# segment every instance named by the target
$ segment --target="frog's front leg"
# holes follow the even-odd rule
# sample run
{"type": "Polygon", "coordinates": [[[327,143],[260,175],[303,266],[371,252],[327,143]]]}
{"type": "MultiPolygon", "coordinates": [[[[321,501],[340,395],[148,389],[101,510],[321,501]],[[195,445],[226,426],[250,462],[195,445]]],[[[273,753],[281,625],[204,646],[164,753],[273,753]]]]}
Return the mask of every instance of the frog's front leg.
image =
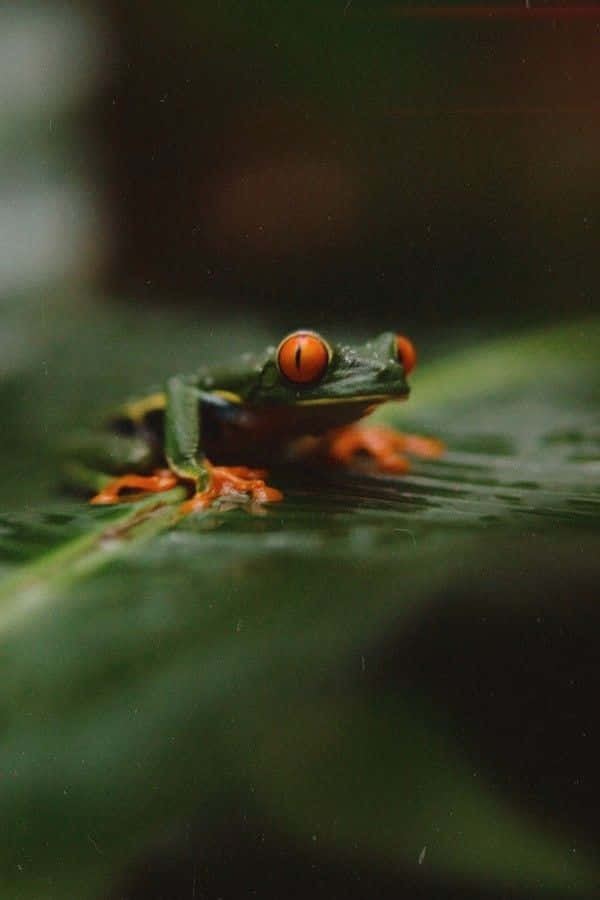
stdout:
{"type": "Polygon", "coordinates": [[[215,394],[201,390],[192,378],[176,376],[168,381],[165,392],[164,423],[164,453],[169,469],[156,469],[150,476],[137,473],[122,475],[108,482],[90,501],[95,504],[117,503],[125,492],[162,492],[170,489],[180,482],[188,483],[193,491],[191,498],[184,504],[184,511],[208,507],[219,497],[249,495],[258,502],[267,502],[282,499],[279,491],[265,484],[265,471],[240,466],[234,467],[214,467],[204,454],[202,447],[202,404],[227,407],[229,403],[215,394]]]}
{"type": "Polygon", "coordinates": [[[193,484],[195,494],[183,505],[186,512],[209,506],[220,497],[247,494],[260,503],[281,500],[282,494],[276,489],[268,486],[264,480],[266,472],[242,466],[229,467],[212,465],[202,451],[202,403],[228,405],[216,395],[203,392],[190,380],[177,376],[169,380],[166,393],[165,452],[170,469],[180,478],[193,484]]]}
{"type": "Polygon", "coordinates": [[[398,474],[402,474],[408,471],[410,464],[406,455],[432,459],[441,456],[445,449],[444,444],[438,439],[412,434],[397,433],[391,426],[378,425],[352,425],[333,430],[326,435],[324,441],[324,452],[331,461],[350,464],[359,453],[365,455],[374,461],[379,471],[398,474]]]}
{"type": "Polygon", "coordinates": [[[166,391],[165,420],[165,455],[170,469],[182,480],[192,483],[196,492],[204,490],[207,486],[210,479],[209,471],[201,448],[201,401],[207,397],[192,380],[179,376],[174,376],[167,382],[166,391]]]}

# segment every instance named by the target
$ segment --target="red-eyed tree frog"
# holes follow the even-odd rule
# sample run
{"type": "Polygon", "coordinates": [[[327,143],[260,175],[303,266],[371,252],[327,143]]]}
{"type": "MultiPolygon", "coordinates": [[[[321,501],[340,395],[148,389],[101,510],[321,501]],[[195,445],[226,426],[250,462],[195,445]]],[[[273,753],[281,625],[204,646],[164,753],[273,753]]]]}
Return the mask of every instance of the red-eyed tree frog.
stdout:
{"type": "Polygon", "coordinates": [[[321,459],[349,465],[357,454],[366,455],[378,471],[403,474],[409,466],[404,453],[433,458],[443,452],[443,445],[435,439],[397,433],[387,426],[356,423],[384,401],[405,399],[410,393],[406,378],[417,363],[413,344],[404,336],[387,332],[359,347],[330,343],[315,331],[301,329],[286,335],[280,343],[256,355],[248,353],[228,365],[200,368],[194,375],[170,377],[163,390],[121,405],[106,420],[103,435],[88,441],[82,451],[81,462],[114,476],[90,501],[98,505],[130,498],[131,491],[148,492],[168,490],[179,482],[189,485],[190,496],[185,511],[206,507],[222,496],[248,497],[260,503],[281,500],[282,492],[266,484],[263,466],[288,460],[321,459]]]}

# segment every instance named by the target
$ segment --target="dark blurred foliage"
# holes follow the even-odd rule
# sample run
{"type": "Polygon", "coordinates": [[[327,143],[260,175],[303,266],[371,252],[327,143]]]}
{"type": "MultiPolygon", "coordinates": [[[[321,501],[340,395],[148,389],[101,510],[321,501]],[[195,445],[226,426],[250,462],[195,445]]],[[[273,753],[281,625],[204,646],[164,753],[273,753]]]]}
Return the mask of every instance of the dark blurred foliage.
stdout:
{"type": "Polygon", "coordinates": [[[109,277],[112,287],[144,300],[192,302],[196,309],[207,294],[223,298],[232,307],[283,322],[382,319],[388,325],[414,319],[435,327],[489,317],[520,322],[593,309],[597,274],[600,63],[598,17],[521,4],[491,10],[423,7],[341,0],[316,3],[174,3],[169,6],[139,2],[109,6],[120,63],[94,115],[106,163],[116,248],[109,277]]]}
{"type": "MultiPolygon", "coordinates": [[[[372,655],[360,688],[373,709],[385,698],[414,691],[437,700],[473,765],[473,777],[488,777],[505,798],[537,812],[538,821],[562,826],[566,832],[586,842],[594,834],[600,784],[595,763],[597,751],[594,704],[589,701],[598,677],[595,643],[599,619],[596,578],[592,570],[570,571],[559,562],[548,564],[544,537],[537,548],[528,547],[519,567],[507,557],[487,583],[478,578],[472,591],[464,581],[458,589],[444,590],[427,621],[416,621],[403,633],[393,630],[372,655]]],[[[564,887],[540,884],[537,891],[514,883],[510,888],[481,884],[475,887],[459,878],[440,880],[418,867],[395,873],[374,857],[367,863],[341,853],[329,854],[316,844],[312,853],[258,813],[251,793],[240,799],[235,815],[208,832],[202,824],[159,845],[122,880],[110,900],[135,900],[197,896],[230,900],[243,896],[308,898],[414,898],[418,900],[492,900],[564,897],[564,887]]],[[[348,671],[342,678],[343,690],[351,693],[357,686],[348,671]]],[[[580,533],[582,544],[596,545],[593,536],[580,533]]]]}

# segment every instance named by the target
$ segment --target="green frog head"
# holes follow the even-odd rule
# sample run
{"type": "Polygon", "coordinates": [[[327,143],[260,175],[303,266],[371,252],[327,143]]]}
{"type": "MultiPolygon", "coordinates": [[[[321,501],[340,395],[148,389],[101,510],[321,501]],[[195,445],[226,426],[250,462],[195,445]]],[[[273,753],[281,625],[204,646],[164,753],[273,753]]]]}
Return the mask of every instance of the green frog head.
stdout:
{"type": "Polygon", "coordinates": [[[243,365],[236,366],[237,371],[219,372],[214,381],[214,387],[235,395],[239,402],[253,406],[311,406],[333,404],[369,406],[391,399],[405,398],[410,391],[405,376],[415,367],[416,355],[411,342],[405,337],[387,331],[362,346],[337,345],[330,343],[314,331],[300,329],[286,336],[277,347],[270,347],[262,355],[242,357],[243,365]]]}

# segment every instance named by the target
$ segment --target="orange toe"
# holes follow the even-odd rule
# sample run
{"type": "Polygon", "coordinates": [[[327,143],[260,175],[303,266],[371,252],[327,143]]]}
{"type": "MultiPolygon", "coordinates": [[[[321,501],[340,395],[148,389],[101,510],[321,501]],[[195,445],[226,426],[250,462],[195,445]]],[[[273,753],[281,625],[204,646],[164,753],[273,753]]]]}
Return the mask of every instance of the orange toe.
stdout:
{"type": "Polygon", "coordinates": [[[444,444],[436,439],[413,435],[402,434],[385,425],[362,426],[352,425],[332,431],[327,438],[327,454],[332,460],[346,464],[351,463],[356,455],[360,453],[365,454],[373,460],[380,471],[401,474],[409,470],[409,463],[403,453],[429,458],[435,458],[444,452],[444,444]]]}
{"type": "Polygon", "coordinates": [[[445,451],[445,445],[440,439],[414,434],[402,434],[403,446],[404,451],[413,456],[422,458],[433,459],[442,455],[445,451]]]}
{"type": "Polygon", "coordinates": [[[182,504],[182,512],[188,513],[198,509],[204,509],[210,506],[216,500],[223,497],[233,497],[245,494],[255,501],[260,503],[280,501],[284,496],[279,490],[268,485],[264,481],[265,471],[241,466],[228,467],[220,466],[213,466],[209,464],[210,480],[208,487],[204,490],[197,493],[182,504]]]}

